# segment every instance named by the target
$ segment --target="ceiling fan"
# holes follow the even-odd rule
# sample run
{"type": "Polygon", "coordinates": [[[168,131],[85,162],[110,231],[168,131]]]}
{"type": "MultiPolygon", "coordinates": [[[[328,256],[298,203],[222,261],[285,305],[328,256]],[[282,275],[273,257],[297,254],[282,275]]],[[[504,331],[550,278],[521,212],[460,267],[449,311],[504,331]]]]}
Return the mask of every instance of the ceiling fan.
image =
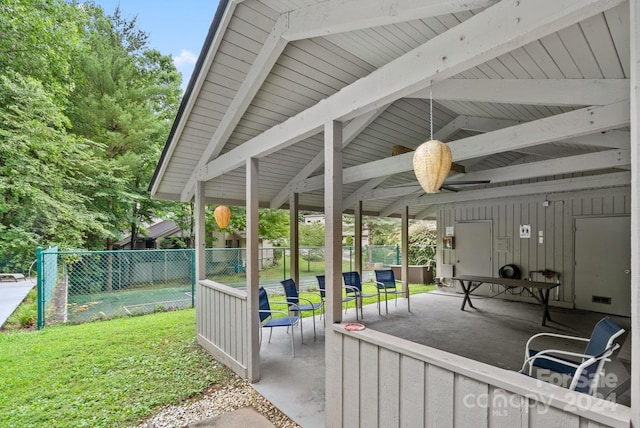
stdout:
{"type": "MultiPolygon", "coordinates": [[[[456,180],[448,182],[446,180],[443,185],[439,188],[455,192],[461,190],[455,187],[469,185],[488,184],[492,181],[488,180],[471,180],[467,181],[461,180],[456,180]]],[[[405,146],[399,145],[395,145],[392,149],[392,156],[412,152],[415,150],[405,146]]],[[[464,174],[466,172],[464,166],[458,163],[452,162],[450,171],[464,174]]]]}

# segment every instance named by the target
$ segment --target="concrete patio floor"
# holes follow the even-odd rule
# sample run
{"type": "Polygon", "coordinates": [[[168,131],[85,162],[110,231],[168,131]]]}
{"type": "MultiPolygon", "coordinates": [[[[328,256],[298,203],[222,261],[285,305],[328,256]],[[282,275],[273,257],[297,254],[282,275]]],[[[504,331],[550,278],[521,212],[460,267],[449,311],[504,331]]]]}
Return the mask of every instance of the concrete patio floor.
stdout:
{"type": "MultiPolygon", "coordinates": [[[[397,309],[390,300],[389,314],[378,315],[376,304],[365,306],[364,324],[369,328],[479,361],[508,370],[521,370],[526,342],[534,333],[549,332],[589,338],[594,325],[606,315],[600,313],[556,308],[550,308],[552,320],[544,327],[540,325],[542,310],[540,305],[474,296],[473,301],[475,309],[468,307],[461,312],[462,294],[437,291],[411,296],[411,313],[406,312],[406,299],[399,299],[397,309]]],[[[284,329],[276,329],[269,344],[267,329],[261,351],[261,381],[253,385],[257,391],[304,428],[324,427],[324,393],[325,387],[324,342],[324,330],[322,320],[316,319],[317,337],[314,341],[311,319],[305,318],[303,322],[305,344],[300,343],[300,332],[298,327],[295,336],[296,358],[291,357],[290,338],[284,329]]],[[[630,375],[620,362],[615,359],[604,367],[607,373],[615,373],[620,381],[626,380],[630,375]]],[[[630,318],[608,315],[612,320],[627,331],[617,342],[622,346],[628,333],[630,318]]],[[[561,340],[561,346],[581,353],[584,348],[584,344],[561,340]]],[[[629,405],[631,396],[628,391],[616,398],[619,403],[629,405]]],[[[342,322],[355,322],[355,310],[349,309],[342,322]]],[[[542,341],[543,349],[549,341],[542,341]]],[[[560,346],[556,340],[555,347],[560,346]]]]}

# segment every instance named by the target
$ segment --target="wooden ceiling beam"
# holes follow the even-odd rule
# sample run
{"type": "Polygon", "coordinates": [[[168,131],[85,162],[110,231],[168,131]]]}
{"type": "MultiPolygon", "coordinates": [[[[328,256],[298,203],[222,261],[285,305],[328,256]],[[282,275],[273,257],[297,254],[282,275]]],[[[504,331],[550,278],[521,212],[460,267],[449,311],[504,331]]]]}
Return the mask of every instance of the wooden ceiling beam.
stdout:
{"type": "Polygon", "coordinates": [[[286,121],[270,129],[208,163],[205,169],[197,171],[197,180],[207,181],[244,165],[247,159],[253,157],[260,158],[285,148],[309,136],[320,132],[324,123],[330,120],[346,121],[425,88],[434,80],[443,80],[525,45],[620,4],[623,0],[522,0],[518,1],[501,1],[427,42],[381,67],[369,75],[343,88],[338,92],[286,121]]]}
{"type": "MultiPolygon", "coordinates": [[[[434,100],[515,104],[559,106],[595,106],[611,104],[629,99],[629,79],[447,79],[433,84],[431,92],[434,100]]],[[[429,99],[430,94],[428,89],[423,89],[407,97],[412,98],[429,99]]]]}
{"type": "Polygon", "coordinates": [[[323,3],[302,8],[289,12],[289,28],[282,37],[291,41],[325,36],[391,24],[443,15],[488,7],[494,4],[499,0],[396,0],[392,2],[385,0],[331,0],[323,3]]]}

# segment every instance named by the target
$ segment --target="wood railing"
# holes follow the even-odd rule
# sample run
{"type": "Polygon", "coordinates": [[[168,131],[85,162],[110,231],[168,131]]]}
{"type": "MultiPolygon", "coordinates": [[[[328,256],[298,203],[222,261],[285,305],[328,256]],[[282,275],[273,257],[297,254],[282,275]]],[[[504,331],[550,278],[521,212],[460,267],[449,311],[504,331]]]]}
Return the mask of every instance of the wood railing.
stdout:
{"type": "Polygon", "coordinates": [[[196,285],[197,341],[219,361],[231,368],[241,377],[247,378],[248,351],[247,302],[247,295],[244,290],[240,290],[209,280],[201,280],[196,285]]]}
{"type": "Polygon", "coordinates": [[[372,427],[428,426],[434,427],[472,426],[477,427],[502,427],[597,426],[630,427],[631,410],[627,407],[537,380],[516,372],[502,369],[372,330],[349,332],[337,325],[332,328],[335,333],[332,345],[331,356],[327,355],[327,378],[332,381],[327,387],[327,426],[372,427]],[[330,366],[328,362],[340,359],[343,364],[330,366]]]}

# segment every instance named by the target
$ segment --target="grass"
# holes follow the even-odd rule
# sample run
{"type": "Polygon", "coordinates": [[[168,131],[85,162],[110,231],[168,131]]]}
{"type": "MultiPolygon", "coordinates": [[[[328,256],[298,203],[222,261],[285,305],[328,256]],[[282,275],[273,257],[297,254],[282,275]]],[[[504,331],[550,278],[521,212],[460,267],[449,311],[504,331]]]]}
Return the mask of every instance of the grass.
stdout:
{"type": "Polygon", "coordinates": [[[212,385],[228,382],[235,378],[230,371],[215,361],[195,343],[195,309],[187,309],[122,319],[67,326],[55,326],[36,332],[6,333],[0,335],[0,427],[25,427],[44,426],[67,427],[122,427],[135,425],[154,413],[159,406],[180,401],[199,394],[212,385]]]}
{"type": "Polygon", "coordinates": [[[191,284],[171,287],[165,286],[161,287],[155,286],[110,292],[72,295],[68,297],[68,322],[75,323],[90,321],[100,319],[114,318],[120,316],[126,316],[137,313],[154,312],[156,307],[167,309],[183,308],[191,306],[191,284]]]}
{"type": "MultiPolygon", "coordinates": [[[[363,299],[363,305],[372,304],[377,303],[377,293],[375,284],[372,282],[363,282],[363,294],[374,294],[374,297],[368,297],[363,299]]],[[[409,284],[409,290],[411,295],[429,292],[435,290],[436,286],[432,284],[428,285],[420,284],[409,284]]],[[[320,303],[320,296],[317,290],[311,290],[311,293],[302,292],[299,297],[310,300],[313,303],[320,303]]],[[[283,294],[277,294],[269,297],[270,302],[285,302],[286,300],[283,294]]],[[[313,315],[309,310],[301,313],[303,317],[309,317],[313,315]]],[[[355,300],[347,302],[347,307],[351,308],[355,307],[355,300]]],[[[278,310],[285,310],[283,305],[275,305],[273,309],[278,310]]],[[[381,303],[384,303],[384,294],[381,297],[381,303]]],[[[387,297],[392,300],[393,296],[387,297]]],[[[301,304],[307,303],[305,300],[301,304]]]]}

